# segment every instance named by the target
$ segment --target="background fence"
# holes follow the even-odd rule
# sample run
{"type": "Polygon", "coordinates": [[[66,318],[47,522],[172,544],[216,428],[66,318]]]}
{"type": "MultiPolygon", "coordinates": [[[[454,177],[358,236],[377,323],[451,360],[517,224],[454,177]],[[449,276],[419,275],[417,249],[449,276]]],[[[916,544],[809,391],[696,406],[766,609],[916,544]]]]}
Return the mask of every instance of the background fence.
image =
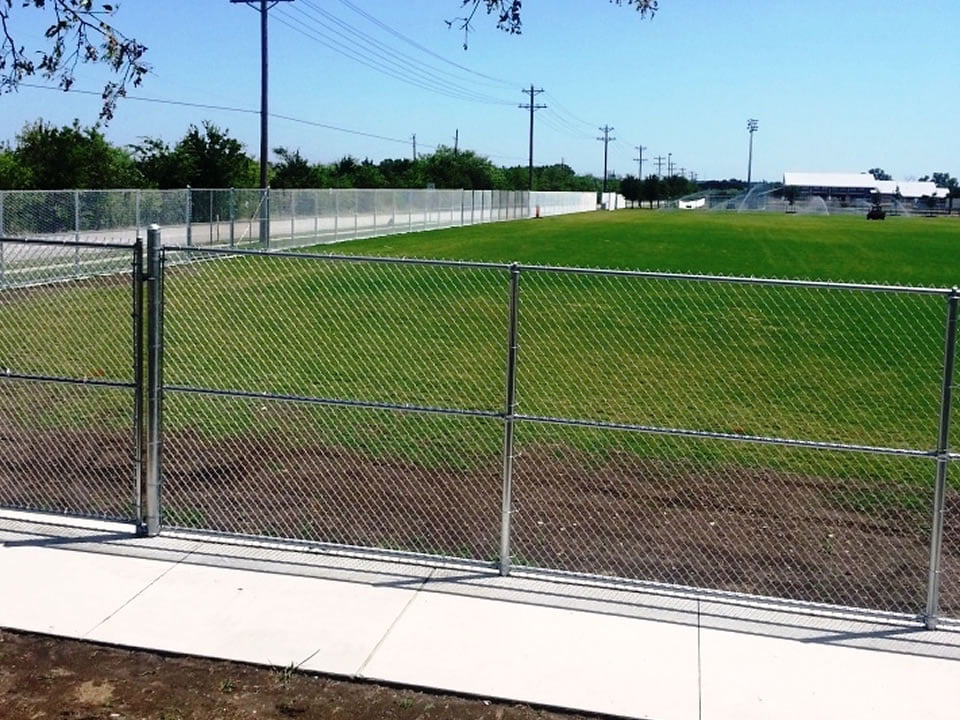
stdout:
{"type": "Polygon", "coordinates": [[[167,244],[214,246],[263,246],[289,248],[391,234],[516,219],[536,215],[538,207],[542,216],[596,210],[596,193],[498,191],[494,190],[336,189],[271,190],[267,192],[254,189],[187,189],[179,190],[132,190],[0,191],[0,237],[27,237],[90,242],[133,242],[151,224],[161,224],[167,244]],[[261,215],[269,217],[264,223],[268,243],[261,242],[261,215]]]}
{"type": "MultiPolygon", "coordinates": [[[[518,567],[907,613],[928,618],[960,615],[960,483],[947,477],[953,444],[949,427],[957,303],[956,291],[505,265],[328,256],[181,246],[164,249],[162,267],[149,269],[152,356],[146,389],[147,488],[162,485],[151,519],[159,526],[417,553],[518,567]]],[[[130,300],[128,281],[116,276],[1,291],[0,343],[7,366],[33,372],[30,358],[57,358],[51,377],[77,379],[113,348],[103,304],[122,309],[130,300]],[[32,322],[35,302],[71,320],[32,322]]],[[[83,398],[64,397],[49,411],[28,402],[38,383],[12,401],[9,396],[19,379],[0,376],[8,437],[56,437],[62,425],[122,427],[83,398]]],[[[92,501],[57,502],[32,488],[56,486],[61,494],[82,493],[85,485],[65,485],[52,466],[6,465],[4,505],[99,515],[109,514],[92,501]]],[[[92,436],[64,462],[86,467],[104,439],[92,436]]],[[[96,463],[97,477],[129,492],[129,479],[96,463]]]]}

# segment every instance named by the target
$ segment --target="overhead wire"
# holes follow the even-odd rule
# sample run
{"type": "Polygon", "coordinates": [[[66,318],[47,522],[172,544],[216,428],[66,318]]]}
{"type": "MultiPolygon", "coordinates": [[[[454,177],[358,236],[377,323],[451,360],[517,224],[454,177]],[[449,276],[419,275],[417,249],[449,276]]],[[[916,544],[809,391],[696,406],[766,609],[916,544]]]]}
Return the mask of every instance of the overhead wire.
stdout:
{"type": "Polygon", "coordinates": [[[278,22],[328,48],[371,69],[413,86],[456,99],[495,105],[512,105],[512,102],[477,92],[467,87],[436,76],[414,64],[408,56],[378,45],[375,41],[364,38],[359,32],[347,28],[341,30],[298,8],[294,9],[307,23],[280,7],[275,15],[278,22]]]}
{"type": "MultiPolygon", "coordinates": [[[[450,60],[444,57],[404,35],[357,6],[349,0],[338,0],[345,6],[378,27],[415,48],[451,66],[486,80],[508,87],[516,86],[516,82],[488,75],[450,60]]],[[[314,5],[308,0],[303,0],[309,7],[314,5]]]]}

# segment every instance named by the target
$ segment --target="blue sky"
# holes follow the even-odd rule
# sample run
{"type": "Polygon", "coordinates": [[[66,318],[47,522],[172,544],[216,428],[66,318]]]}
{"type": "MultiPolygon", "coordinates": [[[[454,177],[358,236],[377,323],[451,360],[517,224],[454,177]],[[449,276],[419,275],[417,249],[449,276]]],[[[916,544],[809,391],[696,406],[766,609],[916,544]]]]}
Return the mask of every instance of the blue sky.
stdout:
{"type": "MultiPolygon", "coordinates": [[[[602,173],[601,125],[614,126],[608,166],[619,174],[637,173],[635,145],[645,145],[644,158],[671,153],[675,164],[704,178],[746,177],[748,117],[760,120],[754,143],[753,178],[779,179],[784,171],[862,171],[879,165],[901,180],[941,170],[960,176],[960,40],[960,1],[948,0],[662,0],[654,21],[642,21],[633,9],[598,0],[525,0],[522,35],[512,37],[495,29],[493,18],[477,18],[466,52],[461,31],[447,29],[444,20],[461,15],[460,0],[292,0],[271,10],[271,112],[392,138],[398,142],[343,133],[281,119],[271,120],[270,145],[297,149],[312,161],[331,162],[347,154],[376,160],[411,155],[410,136],[416,132],[419,151],[452,142],[458,128],[461,147],[473,149],[500,164],[526,164],[529,115],[516,106],[526,100],[520,89],[532,84],[547,91],[536,99],[550,107],[536,114],[535,163],[566,162],[580,172],[602,173]],[[393,75],[383,74],[318,42],[351,38],[356,30],[380,43],[376,50],[351,41],[352,52],[393,75]],[[440,57],[467,69],[457,68],[393,35],[351,8],[350,4],[440,57]],[[415,74],[458,95],[453,97],[403,82],[415,74]]],[[[121,0],[114,24],[146,44],[152,72],[135,95],[256,110],[259,106],[259,15],[250,8],[223,0],[121,0]]],[[[105,132],[112,142],[126,144],[148,135],[175,143],[190,124],[208,119],[227,129],[257,155],[258,115],[126,100],[105,132]]],[[[57,124],[96,122],[99,106],[97,97],[22,87],[18,93],[0,96],[0,139],[10,142],[25,123],[40,117],[57,124]]],[[[36,47],[45,24],[37,10],[12,9],[18,42],[36,47]]],[[[80,67],[76,88],[99,91],[108,75],[102,68],[80,67]]],[[[645,159],[644,175],[654,167],[645,159]]]]}

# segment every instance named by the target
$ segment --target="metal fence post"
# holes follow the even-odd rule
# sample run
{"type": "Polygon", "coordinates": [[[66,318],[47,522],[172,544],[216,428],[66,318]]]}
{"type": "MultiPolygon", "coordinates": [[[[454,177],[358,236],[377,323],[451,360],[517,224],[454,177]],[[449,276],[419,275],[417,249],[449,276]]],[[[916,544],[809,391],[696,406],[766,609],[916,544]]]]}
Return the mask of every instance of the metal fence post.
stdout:
{"type": "Polygon", "coordinates": [[[949,459],[949,442],[952,389],[955,362],[958,298],[960,298],[960,291],[955,286],[947,300],[948,306],[946,319],[944,361],[938,439],[936,452],[937,464],[931,533],[929,570],[925,622],[926,628],[932,630],[936,628],[939,612],[939,600],[944,522],[946,484],[949,459]]]}
{"type": "Polygon", "coordinates": [[[147,438],[144,529],[147,535],[152,536],[159,534],[161,521],[160,503],[162,446],[161,430],[162,408],[162,364],[163,348],[162,325],[162,289],[163,279],[161,239],[159,225],[153,224],[148,228],[147,249],[148,260],[147,279],[147,339],[148,347],[147,370],[147,438]]]}
{"type": "Polygon", "coordinates": [[[359,191],[355,189],[354,192],[354,232],[353,236],[355,240],[358,235],[358,225],[359,203],[359,191]]]}
{"type": "Polygon", "coordinates": [[[144,290],[143,257],[143,240],[138,230],[133,250],[132,265],[132,365],[134,390],[133,427],[133,444],[134,514],[137,524],[138,534],[145,534],[144,512],[145,502],[143,428],[144,383],[143,370],[143,294],[144,290]]]}
{"type": "Polygon", "coordinates": [[[270,186],[262,190],[260,214],[260,240],[264,250],[270,250],[270,233],[271,211],[271,199],[270,186]]]}
{"type": "Polygon", "coordinates": [[[141,190],[137,189],[135,192],[135,216],[136,238],[142,242],[141,227],[141,190]]]}
{"type": "MultiPolygon", "coordinates": [[[[186,191],[185,216],[186,224],[186,243],[187,247],[190,247],[192,243],[192,192],[190,186],[187,184],[186,191]]],[[[149,231],[148,233],[148,244],[149,242],[149,231]]]]}
{"type": "Polygon", "coordinates": [[[229,242],[231,249],[235,244],[235,191],[232,186],[229,190],[229,242]]]}
{"type": "Polygon", "coordinates": [[[339,222],[339,200],[340,194],[338,190],[331,189],[334,200],[334,242],[338,242],[339,222]]]}
{"type": "Polygon", "coordinates": [[[319,225],[320,203],[320,190],[318,189],[314,191],[314,241],[319,243],[319,225]]]}
{"type": "MultiPolygon", "coordinates": [[[[75,243],[80,243],[80,193],[76,189],[74,192],[74,206],[75,243]]],[[[74,249],[74,275],[79,276],[80,258],[80,249],[78,244],[74,249]]]]}
{"type": "Polygon", "coordinates": [[[500,542],[499,567],[500,574],[504,576],[509,575],[511,560],[511,530],[514,441],[514,427],[517,351],[517,328],[520,270],[518,263],[513,263],[510,267],[510,293],[509,297],[505,397],[502,473],[501,535],[500,542]]]}
{"type": "Polygon", "coordinates": [[[412,232],[412,220],[413,200],[414,196],[412,188],[411,190],[408,190],[408,232],[412,232]]]}
{"type": "Polygon", "coordinates": [[[209,189],[209,213],[208,217],[209,225],[209,244],[213,246],[214,240],[214,232],[213,228],[214,218],[214,202],[213,189],[209,189]]]}

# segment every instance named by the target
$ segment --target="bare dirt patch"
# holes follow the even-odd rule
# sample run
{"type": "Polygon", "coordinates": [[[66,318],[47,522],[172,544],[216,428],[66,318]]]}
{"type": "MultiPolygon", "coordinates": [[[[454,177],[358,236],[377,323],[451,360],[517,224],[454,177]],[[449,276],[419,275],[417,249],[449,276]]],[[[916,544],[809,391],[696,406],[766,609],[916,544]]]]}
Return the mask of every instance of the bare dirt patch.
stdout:
{"type": "MultiPolygon", "coordinates": [[[[923,611],[928,567],[930,511],[922,494],[895,473],[882,478],[814,476],[767,468],[645,458],[618,452],[597,456],[564,447],[527,447],[516,462],[512,547],[516,564],[908,613],[923,611]]],[[[499,541],[500,505],[499,458],[492,456],[472,469],[437,467],[341,448],[236,436],[220,443],[194,433],[170,431],[165,439],[165,523],[174,526],[429,553],[496,561],[499,541]]],[[[130,493],[122,464],[129,441],[125,436],[91,432],[33,432],[28,446],[0,429],[0,505],[59,511],[112,508],[121,513],[130,493]]],[[[948,491],[940,606],[945,616],[960,616],[960,491],[948,491]]]]}
{"type": "Polygon", "coordinates": [[[281,668],[269,669],[219,661],[119,649],[69,640],[0,630],[0,718],[68,720],[283,720],[288,718],[354,720],[428,720],[452,718],[472,720],[585,720],[588,716],[545,711],[520,705],[486,701],[309,675],[281,668]]]}

